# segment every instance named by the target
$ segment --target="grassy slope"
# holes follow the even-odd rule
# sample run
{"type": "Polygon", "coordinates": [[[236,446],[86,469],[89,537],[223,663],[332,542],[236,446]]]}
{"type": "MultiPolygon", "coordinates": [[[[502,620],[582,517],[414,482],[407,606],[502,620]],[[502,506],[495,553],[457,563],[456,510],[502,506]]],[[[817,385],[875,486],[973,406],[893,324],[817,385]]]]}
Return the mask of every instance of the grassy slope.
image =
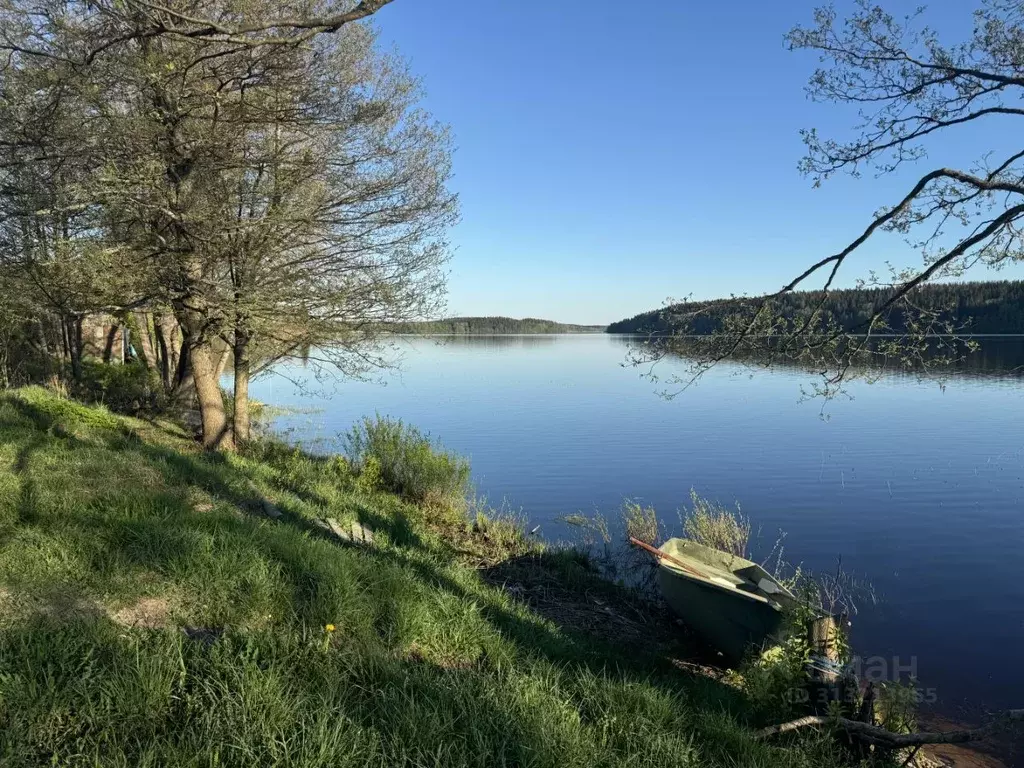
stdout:
{"type": "Polygon", "coordinates": [[[387,494],[362,494],[336,465],[266,443],[243,457],[202,456],[174,427],[117,417],[31,389],[0,396],[0,765],[307,765],[568,766],[822,765],[820,756],[753,743],[738,693],[707,679],[693,678],[631,648],[609,646],[550,624],[462,563],[452,546],[424,525],[420,511],[387,494]],[[344,547],[310,523],[325,514],[342,521],[360,518],[377,532],[374,547],[344,547]],[[285,512],[276,522],[260,516],[252,481],[285,512]]]}

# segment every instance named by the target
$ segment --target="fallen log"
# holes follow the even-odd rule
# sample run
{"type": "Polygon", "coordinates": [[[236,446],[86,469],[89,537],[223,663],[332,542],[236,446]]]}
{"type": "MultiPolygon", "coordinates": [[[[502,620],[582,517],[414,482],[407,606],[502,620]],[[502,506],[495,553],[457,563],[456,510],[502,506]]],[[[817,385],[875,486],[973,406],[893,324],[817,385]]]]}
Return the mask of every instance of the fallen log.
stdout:
{"type": "Polygon", "coordinates": [[[870,744],[887,749],[897,749],[932,744],[948,744],[963,743],[982,739],[1015,723],[1024,722],[1024,709],[1007,710],[1002,715],[986,725],[976,728],[942,732],[927,732],[908,734],[897,734],[875,725],[845,718],[838,718],[827,716],[808,716],[762,729],[755,734],[755,739],[762,739],[800,729],[805,727],[834,725],[842,729],[848,734],[870,744]]]}

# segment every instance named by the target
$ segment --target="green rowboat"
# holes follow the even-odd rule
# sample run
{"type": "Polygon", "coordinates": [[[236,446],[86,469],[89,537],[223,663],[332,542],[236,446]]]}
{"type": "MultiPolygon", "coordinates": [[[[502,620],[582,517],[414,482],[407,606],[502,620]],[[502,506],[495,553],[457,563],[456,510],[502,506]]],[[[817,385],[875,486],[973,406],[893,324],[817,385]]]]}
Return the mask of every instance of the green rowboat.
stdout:
{"type": "Polygon", "coordinates": [[[662,592],[670,607],[696,632],[731,661],[738,661],[751,646],[761,647],[768,641],[776,639],[786,610],[796,603],[795,596],[755,562],[701,545],[689,540],[676,538],[667,541],[657,550],[650,550],[659,557],[659,579],[662,592]]]}

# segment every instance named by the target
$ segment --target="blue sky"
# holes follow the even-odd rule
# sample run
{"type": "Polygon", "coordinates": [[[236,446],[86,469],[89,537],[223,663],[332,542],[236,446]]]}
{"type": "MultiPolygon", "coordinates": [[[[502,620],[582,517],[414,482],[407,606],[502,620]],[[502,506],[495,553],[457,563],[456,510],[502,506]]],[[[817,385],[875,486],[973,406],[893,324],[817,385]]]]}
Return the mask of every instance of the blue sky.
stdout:
{"type": "MultiPolygon", "coordinates": [[[[707,298],[777,289],[807,264],[834,251],[859,234],[877,208],[897,198],[921,173],[923,165],[893,177],[835,178],[817,190],[796,169],[804,150],[797,131],[807,126],[840,137],[853,125],[853,115],[843,108],[808,101],[803,86],[817,63],[814,55],[786,51],[782,37],[795,23],[810,23],[813,0],[738,0],[714,3],[657,0],[641,4],[604,0],[558,0],[542,4],[501,0],[397,0],[376,15],[382,46],[397,48],[424,83],[426,108],[452,127],[457,147],[453,185],[461,198],[462,220],[451,236],[456,252],[450,265],[449,314],[537,316],[570,322],[607,322],[661,305],[668,298],[707,298]]],[[[841,284],[848,285],[889,261],[899,266],[917,263],[920,257],[897,237],[872,243],[848,268],[841,284]]],[[[971,3],[942,0],[928,17],[933,26],[960,39],[969,33],[971,3]]],[[[937,146],[924,165],[960,163],[979,154],[971,136],[937,146]]],[[[895,11],[915,3],[888,2],[895,11]]]]}

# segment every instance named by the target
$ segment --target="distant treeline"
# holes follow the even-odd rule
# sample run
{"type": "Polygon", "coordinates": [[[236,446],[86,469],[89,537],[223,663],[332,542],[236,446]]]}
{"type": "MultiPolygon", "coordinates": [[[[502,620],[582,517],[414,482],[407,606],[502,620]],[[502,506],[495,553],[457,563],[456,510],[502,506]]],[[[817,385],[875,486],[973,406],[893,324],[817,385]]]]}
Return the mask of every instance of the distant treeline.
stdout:
{"type": "Polygon", "coordinates": [[[456,317],[439,320],[419,322],[388,324],[387,329],[396,333],[413,334],[544,334],[571,333],[598,333],[605,330],[604,326],[596,326],[565,324],[543,319],[529,318],[518,319],[506,317],[456,317]]]}
{"type": "MultiPolygon", "coordinates": [[[[923,285],[911,294],[910,299],[915,308],[935,314],[940,323],[948,323],[960,331],[979,334],[1024,334],[1024,281],[987,281],[923,285]]],[[[683,303],[647,312],[610,324],[607,333],[635,333],[639,334],[684,332],[700,335],[713,333],[721,329],[727,316],[744,311],[739,300],[717,300],[706,302],[683,303]]],[[[829,293],[823,308],[828,318],[848,330],[858,330],[893,294],[893,288],[835,290],[829,293]]],[[[822,291],[792,292],[776,299],[776,312],[788,318],[802,318],[813,312],[822,299],[822,291]]],[[[887,327],[896,334],[907,330],[905,310],[898,305],[888,312],[887,327]]]]}

